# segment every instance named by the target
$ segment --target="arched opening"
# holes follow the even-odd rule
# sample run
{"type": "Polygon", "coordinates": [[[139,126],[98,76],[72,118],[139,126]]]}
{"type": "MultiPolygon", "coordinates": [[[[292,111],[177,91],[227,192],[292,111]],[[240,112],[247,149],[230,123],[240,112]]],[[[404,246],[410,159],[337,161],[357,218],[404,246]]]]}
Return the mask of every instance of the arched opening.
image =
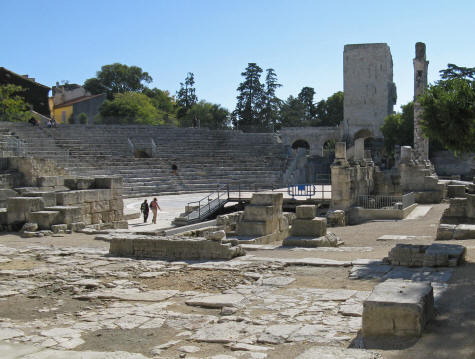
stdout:
{"type": "Polygon", "coordinates": [[[292,145],[292,149],[296,150],[300,148],[303,148],[307,150],[310,150],[310,146],[308,142],[304,140],[300,139],[298,140],[296,140],[292,145]]]}
{"type": "Polygon", "coordinates": [[[336,140],[334,139],[330,139],[326,141],[323,146],[322,153],[323,157],[327,157],[328,158],[334,156],[336,140]]]}
{"type": "Polygon", "coordinates": [[[356,132],[354,136],[354,140],[361,138],[365,138],[365,139],[370,137],[374,137],[372,132],[370,130],[366,129],[362,129],[357,132],[356,132]]]}

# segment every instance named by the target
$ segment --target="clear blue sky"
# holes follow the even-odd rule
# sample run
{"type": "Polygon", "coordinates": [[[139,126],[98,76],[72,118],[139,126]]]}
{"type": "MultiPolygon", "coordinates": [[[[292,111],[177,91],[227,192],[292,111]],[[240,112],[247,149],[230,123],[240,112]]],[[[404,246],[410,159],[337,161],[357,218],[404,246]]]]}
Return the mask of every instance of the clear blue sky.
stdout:
{"type": "Polygon", "coordinates": [[[0,65],[20,74],[28,74],[49,87],[62,80],[81,84],[88,78],[93,77],[102,65],[116,62],[140,66],[151,75],[154,81],[151,85],[175,93],[189,71],[195,74],[197,94],[199,98],[222,105],[230,110],[234,109],[237,86],[241,80],[240,74],[249,62],[255,62],[264,69],[274,68],[283,87],[276,94],[283,99],[297,94],[304,85],[316,88],[316,101],[343,89],[342,57],[344,45],[354,43],[387,42],[390,46],[394,64],[394,78],[398,91],[398,107],[412,99],[414,46],[417,41],[426,42],[429,65],[429,82],[439,79],[438,71],[451,62],[461,66],[475,67],[474,25],[475,1],[401,0],[397,1],[241,0],[83,0],[79,1],[37,0],[0,0],[0,32],[3,36],[0,51],[0,65]]]}

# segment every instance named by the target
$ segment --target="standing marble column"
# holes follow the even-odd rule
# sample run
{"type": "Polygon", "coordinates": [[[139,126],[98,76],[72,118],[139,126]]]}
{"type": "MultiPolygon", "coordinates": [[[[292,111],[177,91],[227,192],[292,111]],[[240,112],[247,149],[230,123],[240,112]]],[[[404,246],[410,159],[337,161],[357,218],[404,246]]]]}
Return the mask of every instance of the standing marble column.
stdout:
{"type": "Polygon", "coordinates": [[[413,61],[414,67],[414,149],[416,160],[428,160],[429,156],[429,141],[423,134],[420,126],[420,122],[422,118],[422,108],[417,100],[418,96],[424,93],[427,87],[427,75],[429,62],[426,59],[426,45],[421,42],[416,42],[415,48],[416,56],[413,61]]]}

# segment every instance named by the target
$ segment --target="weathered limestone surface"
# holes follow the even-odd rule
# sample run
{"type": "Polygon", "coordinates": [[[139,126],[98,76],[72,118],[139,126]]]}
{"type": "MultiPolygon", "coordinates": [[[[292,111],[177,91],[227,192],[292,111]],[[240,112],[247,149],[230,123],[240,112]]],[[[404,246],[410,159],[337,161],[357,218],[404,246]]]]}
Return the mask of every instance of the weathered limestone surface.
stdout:
{"type": "Polygon", "coordinates": [[[432,285],[426,282],[415,282],[399,280],[388,280],[377,285],[371,294],[363,303],[363,326],[362,330],[364,336],[381,336],[385,335],[404,336],[420,336],[426,324],[434,315],[434,302],[432,285]]]}
{"type": "Polygon", "coordinates": [[[7,203],[8,212],[7,217],[8,224],[24,223],[28,221],[30,213],[36,211],[40,211],[44,209],[45,205],[44,200],[39,197],[9,197],[7,203]]]}
{"type": "Polygon", "coordinates": [[[345,132],[352,140],[360,130],[368,132],[366,137],[372,136],[378,138],[382,137],[381,128],[384,118],[393,112],[393,107],[396,101],[396,88],[393,82],[393,64],[389,46],[384,43],[374,43],[370,44],[358,44],[344,45],[344,116],[345,132]]]}
{"type": "Polygon", "coordinates": [[[429,63],[426,59],[426,45],[421,42],[417,42],[415,46],[415,57],[413,61],[414,67],[414,147],[416,159],[428,161],[429,157],[429,141],[423,134],[420,124],[422,117],[422,107],[416,99],[425,92],[427,85],[428,65],[429,63]]]}

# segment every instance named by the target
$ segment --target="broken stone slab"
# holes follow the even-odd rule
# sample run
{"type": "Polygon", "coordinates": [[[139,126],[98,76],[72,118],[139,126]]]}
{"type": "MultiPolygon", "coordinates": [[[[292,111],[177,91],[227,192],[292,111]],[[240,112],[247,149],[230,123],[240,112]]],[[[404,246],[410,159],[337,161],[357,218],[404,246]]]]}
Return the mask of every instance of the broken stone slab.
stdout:
{"type": "Polygon", "coordinates": [[[335,234],[331,233],[327,233],[326,235],[319,237],[295,236],[288,237],[284,240],[282,245],[285,247],[303,247],[307,248],[324,247],[337,247],[341,242],[339,238],[335,234]]]}
{"type": "Polygon", "coordinates": [[[433,289],[430,283],[426,282],[416,282],[400,280],[388,280],[375,286],[372,293],[363,303],[363,336],[380,336],[384,335],[405,336],[420,336],[426,324],[434,315],[434,304],[433,289]]]}
{"type": "Polygon", "coordinates": [[[197,330],[195,334],[190,337],[190,339],[200,342],[219,343],[223,343],[238,342],[241,337],[245,338],[250,335],[245,333],[249,325],[245,323],[241,322],[226,322],[224,323],[220,323],[205,327],[197,330]]]}
{"type": "Polygon", "coordinates": [[[172,297],[176,295],[180,291],[174,290],[156,290],[152,291],[142,292],[135,288],[131,289],[122,289],[100,290],[90,293],[77,295],[72,299],[89,300],[97,298],[100,299],[105,299],[125,301],[140,301],[153,302],[162,301],[172,297]]]}
{"type": "Polygon", "coordinates": [[[475,239],[475,224],[460,224],[455,227],[453,238],[453,239],[460,240],[471,239],[475,239]]]}
{"type": "Polygon", "coordinates": [[[246,302],[247,304],[247,299],[243,296],[239,294],[222,294],[216,295],[202,297],[202,296],[189,299],[185,303],[191,306],[197,306],[209,308],[237,307],[242,307],[246,302]]]}
{"type": "Polygon", "coordinates": [[[34,232],[38,230],[38,225],[39,224],[35,223],[28,222],[24,224],[21,229],[20,232],[24,232],[26,231],[30,232],[34,232]]]}
{"type": "Polygon", "coordinates": [[[7,200],[7,218],[8,224],[23,223],[28,221],[30,212],[40,211],[44,209],[45,204],[43,199],[39,197],[9,197],[7,200]]]}
{"type": "Polygon", "coordinates": [[[51,226],[51,229],[53,233],[59,233],[64,232],[68,229],[68,225],[66,224],[56,224],[51,226]]]}
{"type": "Polygon", "coordinates": [[[9,328],[0,328],[0,340],[4,340],[11,339],[16,337],[20,337],[25,335],[23,331],[17,329],[9,328]]]}
{"type": "Polygon", "coordinates": [[[377,238],[377,241],[392,241],[392,240],[396,241],[400,240],[401,241],[410,241],[414,240],[432,238],[429,236],[423,236],[403,235],[393,235],[389,234],[391,235],[384,235],[377,238]]]}
{"type": "Polygon", "coordinates": [[[312,219],[316,217],[317,213],[317,209],[315,205],[299,205],[301,206],[296,206],[296,215],[297,219],[312,219]]]}
{"type": "Polygon", "coordinates": [[[46,211],[41,211],[31,212],[29,215],[29,220],[38,223],[39,228],[43,230],[47,230],[51,228],[52,225],[56,223],[56,219],[59,213],[59,211],[52,211],[44,210],[46,211]]]}
{"type": "Polygon", "coordinates": [[[436,240],[449,240],[453,239],[454,233],[456,226],[457,225],[445,224],[439,224],[437,231],[436,240]]]}
{"type": "Polygon", "coordinates": [[[297,324],[278,324],[269,326],[265,330],[265,332],[260,335],[257,340],[258,344],[259,343],[280,344],[285,342],[292,334],[301,328],[301,325],[297,324]]]}
{"type": "Polygon", "coordinates": [[[295,281],[295,278],[290,277],[278,276],[273,276],[275,277],[271,277],[263,278],[262,283],[262,285],[267,286],[276,286],[278,287],[285,286],[295,281]]]}
{"type": "Polygon", "coordinates": [[[331,346],[316,346],[306,350],[306,351],[296,357],[296,359],[379,359],[383,357],[378,353],[361,349],[354,349],[342,348],[331,346]]]}
{"type": "Polygon", "coordinates": [[[456,266],[461,264],[465,261],[466,249],[465,247],[460,245],[446,244],[435,243],[428,247],[425,253],[424,262],[424,266],[440,266],[442,263],[449,266],[456,266]],[[444,257],[443,261],[439,262],[441,257],[444,257]],[[445,260],[445,255],[447,258],[447,263],[445,260]]]}
{"type": "Polygon", "coordinates": [[[293,236],[309,236],[320,237],[326,235],[326,218],[322,217],[316,217],[312,219],[295,219],[292,221],[291,234],[293,236]]]}

